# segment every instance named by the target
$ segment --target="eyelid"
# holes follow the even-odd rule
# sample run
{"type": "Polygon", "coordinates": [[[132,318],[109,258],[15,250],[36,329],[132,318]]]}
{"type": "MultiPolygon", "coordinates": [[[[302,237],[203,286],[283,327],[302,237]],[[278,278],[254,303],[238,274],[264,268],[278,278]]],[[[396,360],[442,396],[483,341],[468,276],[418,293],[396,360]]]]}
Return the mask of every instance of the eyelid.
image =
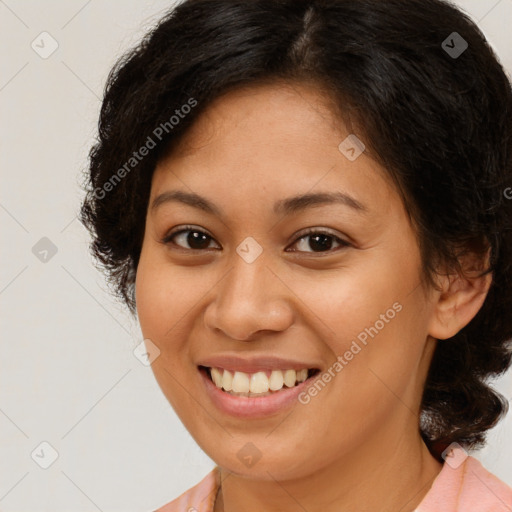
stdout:
{"type": "MultiPolygon", "coordinates": [[[[184,232],[193,231],[207,235],[210,239],[219,245],[216,241],[214,237],[204,229],[196,226],[190,225],[182,225],[168,232],[164,236],[164,237],[159,241],[165,245],[172,243],[171,239],[176,236],[184,232]]],[[[205,249],[188,249],[180,246],[176,244],[173,244],[180,249],[187,251],[205,251],[205,249]]]]}
{"type": "Polygon", "coordinates": [[[193,225],[181,225],[175,228],[166,233],[165,237],[164,235],[164,240],[176,235],[182,232],[187,231],[195,231],[203,233],[209,236],[213,239],[214,237],[207,231],[203,228],[193,225]]]}

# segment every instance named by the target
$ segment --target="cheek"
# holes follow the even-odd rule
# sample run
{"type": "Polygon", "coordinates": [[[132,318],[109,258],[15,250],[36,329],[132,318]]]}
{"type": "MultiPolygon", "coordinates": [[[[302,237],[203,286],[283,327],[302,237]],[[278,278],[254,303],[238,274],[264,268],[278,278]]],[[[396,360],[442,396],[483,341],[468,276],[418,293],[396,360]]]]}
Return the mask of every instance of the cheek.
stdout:
{"type": "MultiPolygon", "coordinates": [[[[379,376],[397,393],[403,393],[409,381],[417,371],[426,337],[426,312],[419,284],[418,263],[413,257],[403,258],[392,252],[378,254],[374,252],[370,257],[369,253],[362,264],[337,271],[314,280],[297,279],[293,289],[304,305],[300,306],[327,349],[326,355],[333,363],[341,356],[342,370],[334,371],[339,377],[333,378],[334,387],[340,390],[347,387],[356,390],[352,396],[359,396],[350,407],[359,407],[358,400],[362,398],[374,400],[377,392],[393,396],[380,381],[379,376]]],[[[343,400],[351,401],[346,396],[343,400]]]]}
{"type": "Polygon", "coordinates": [[[327,339],[331,340],[331,347],[338,355],[348,349],[351,341],[377,321],[381,324],[380,315],[388,313],[387,319],[395,317],[396,312],[392,305],[397,302],[402,302],[412,286],[413,279],[398,273],[387,264],[385,258],[376,257],[368,258],[356,267],[339,269],[334,272],[319,273],[317,277],[295,279],[293,290],[299,300],[297,307],[309,317],[312,325],[318,326],[327,339]]]}
{"type": "Polygon", "coordinates": [[[143,248],[137,270],[135,289],[137,312],[142,332],[145,338],[153,339],[161,348],[166,334],[183,314],[184,305],[183,298],[183,288],[176,273],[171,272],[171,267],[160,260],[155,253],[148,249],[143,248]]]}
{"type": "Polygon", "coordinates": [[[161,252],[150,248],[142,252],[137,271],[135,292],[138,318],[143,336],[152,340],[160,347],[162,358],[161,363],[165,362],[172,366],[176,365],[176,355],[190,349],[187,344],[195,325],[201,323],[201,311],[202,303],[201,299],[207,291],[213,287],[215,283],[214,277],[205,270],[201,271],[198,267],[181,267],[169,263],[161,252]]]}
{"type": "Polygon", "coordinates": [[[185,411],[194,410],[194,404],[189,402],[190,397],[179,383],[187,381],[187,368],[183,363],[187,348],[186,341],[190,327],[187,323],[186,313],[191,309],[190,302],[181,291],[184,285],[169,265],[159,261],[158,255],[148,250],[143,249],[137,270],[135,290],[138,320],[144,339],[149,339],[156,344],[160,351],[159,356],[153,361],[151,368],[160,387],[173,408],[178,411],[185,411]]]}
{"type": "Polygon", "coordinates": [[[162,313],[166,308],[166,297],[164,293],[165,287],[165,280],[161,279],[158,268],[151,265],[151,261],[143,250],[138,266],[135,285],[135,290],[137,313],[142,332],[145,338],[150,338],[157,337],[157,333],[162,329],[162,325],[165,321],[162,313]]]}

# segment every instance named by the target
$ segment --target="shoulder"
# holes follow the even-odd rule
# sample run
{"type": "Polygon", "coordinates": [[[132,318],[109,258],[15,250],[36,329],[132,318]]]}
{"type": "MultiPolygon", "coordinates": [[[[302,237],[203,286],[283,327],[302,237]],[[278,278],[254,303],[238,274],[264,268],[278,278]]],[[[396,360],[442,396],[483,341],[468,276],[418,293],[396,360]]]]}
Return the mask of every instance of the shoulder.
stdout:
{"type": "Polygon", "coordinates": [[[220,483],[220,478],[219,467],[217,466],[209,473],[197,484],[172,501],[153,512],[213,512],[213,508],[216,496],[220,483]]]}
{"type": "Polygon", "coordinates": [[[476,459],[472,457],[468,457],[466,461],[466,465],[462,489],[461,488],[460,510],[470,510],[477,505],[478,510],[483,512],[488,510],[494,512],[508,511],[512,510],[512,488],[510,487],[489,471],[476,459]]]}
{"type": "Polygon", "coordinates": [[[475,458],[468,455],[460,465],[452,464],[445,462],[441,471],[434,481],[429,491],[415,512],[510,512],[512,508],[512,488],[506,484],[489,471],[475,458]]]}

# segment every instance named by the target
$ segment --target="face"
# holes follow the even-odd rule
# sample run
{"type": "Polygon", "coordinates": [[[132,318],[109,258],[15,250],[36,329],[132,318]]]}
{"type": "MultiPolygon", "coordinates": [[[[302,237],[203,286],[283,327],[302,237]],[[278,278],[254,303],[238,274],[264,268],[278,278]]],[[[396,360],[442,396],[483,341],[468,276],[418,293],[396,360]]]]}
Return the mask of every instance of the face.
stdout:
{"type": "Polygon", "coordinates": [[[217,464],[235,473],[261,479],[304,477],[332,464],[369,453],[380,454],[407,432],[418,437],[417,412],[434,342],[427,332],[433,308],[420,283],[420,256],[416,236],[398,194],[387,175],[364,151],[357,159],[337,147],[350,133],[335,120],[320,92],[310,86],[274,84],[239,90],[221,97],[202,114],[177,149],[159,163],[153,177],[142,250],[136,280],[137,311],[143,335],[161,350],[152,367],[161,389],[192,436],[217,464]],[[221,386],[237,388],[239,396],[219,388],[210,380],[210,367],[221,386]]]}

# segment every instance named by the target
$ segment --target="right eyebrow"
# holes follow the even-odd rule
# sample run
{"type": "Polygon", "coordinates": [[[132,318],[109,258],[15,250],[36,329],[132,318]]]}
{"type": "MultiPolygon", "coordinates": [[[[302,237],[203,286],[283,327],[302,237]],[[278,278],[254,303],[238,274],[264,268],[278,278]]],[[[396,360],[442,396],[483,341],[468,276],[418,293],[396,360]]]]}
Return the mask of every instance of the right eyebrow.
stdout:
{"type": "Polygon", "coordinates": [[[154,210],[163,204],[170,202],[180,202],[202,210],[213,215],[222,216],[222,211],[207,199],[195,193],[176,190],[171,191],[167,191],[157,196],[152,202],[150,209],[154,210]]]}

